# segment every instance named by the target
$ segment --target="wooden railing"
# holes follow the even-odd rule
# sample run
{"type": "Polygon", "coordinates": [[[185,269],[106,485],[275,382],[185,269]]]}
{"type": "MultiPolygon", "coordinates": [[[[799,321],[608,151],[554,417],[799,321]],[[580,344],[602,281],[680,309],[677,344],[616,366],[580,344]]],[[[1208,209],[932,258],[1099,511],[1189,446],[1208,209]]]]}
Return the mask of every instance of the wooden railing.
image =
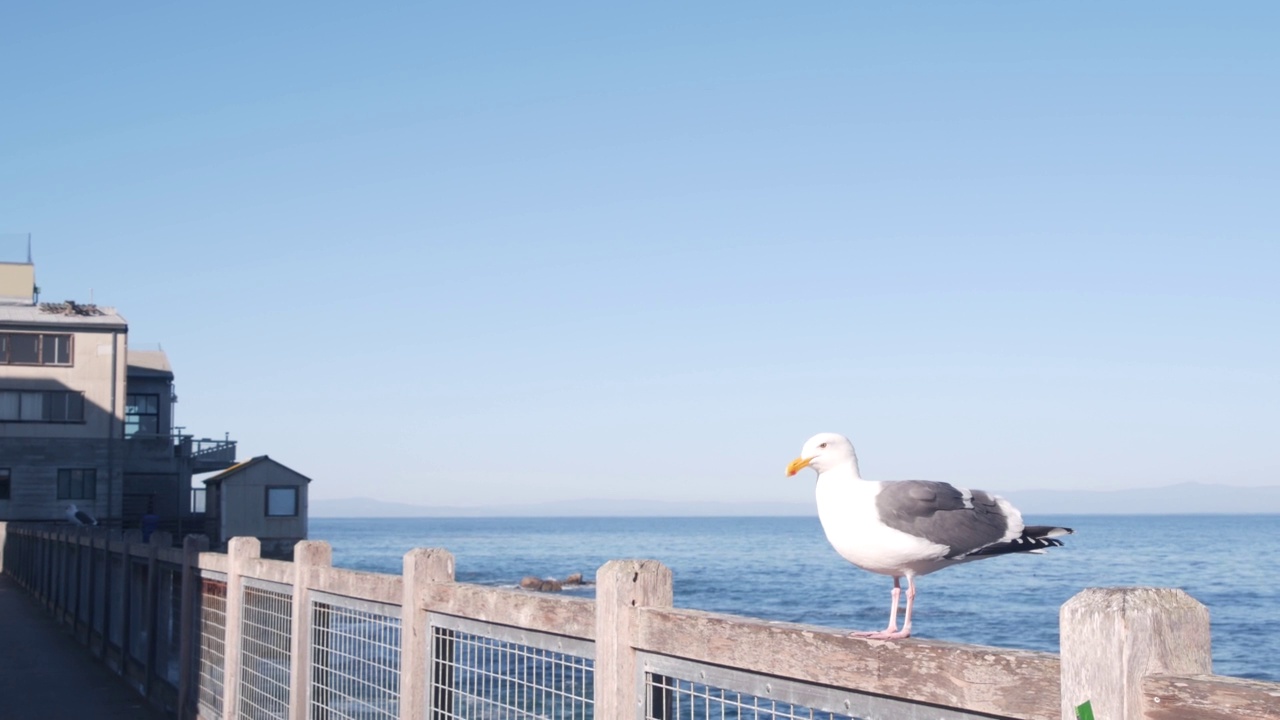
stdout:
{"type": "Polygon", "coordinates": [[[93,651],[156,705],[182,718],[282,717],[368,717],[410,719],[453,717],[653,718],[702,720],[709,713],[743,718],[892,717],[1071,719],[1086,701],[1097,719],[1280,718],[1280,684],[1211,676],[1208,612],[1181,590],[1153,588],[1087,589],[1066,603],[1061,612],[1061,655],[923,640],[889,642],[858,639],[831,629],[674,608],[671,571],[655,561],[612,561],[597,571],[595,601],[454,582],[454,559],[447,551],[420,549],[405,554],[403,575],[366,573],[331,567],[331,548],[324,542],[300,542],[293,562],[261,559],[253,538],[233,538],[227,554],[202,552],[202,538],[188,537],[182,549],[169,548],[162,533],[143,545],[135,535],[63,528],[21,528],[0,524],[2,569],[38,598],[93,651]]]}

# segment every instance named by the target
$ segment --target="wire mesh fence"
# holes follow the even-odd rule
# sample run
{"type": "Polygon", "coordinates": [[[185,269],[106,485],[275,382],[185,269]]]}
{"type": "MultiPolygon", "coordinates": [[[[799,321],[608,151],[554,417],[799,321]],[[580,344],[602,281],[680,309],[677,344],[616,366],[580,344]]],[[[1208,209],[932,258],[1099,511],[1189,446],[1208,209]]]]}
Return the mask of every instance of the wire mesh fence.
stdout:
{"type": "Polygon", "coordinates": [[[431,696],[434,720],[519,720],[552,717],[557,720],[589,720],[593,717],[594,649],[591,642],[464,619],[433,615],[431,626],[431,696]]]}
{"type": "Polygon", "coordinates": [[[993,716],[790,680],[651,654],[642,653],[644,712],[644,720],[969,720],[989,719],[993,716]]]}
{"type": "Polygon", "coordinates": [[[221,717],[223,704],[225,655],[227,587],[224,581],[202,577],[201,584],[199,627],[198,683],[197,702],[214,717],[221,717]]]}
{"type": "Polygon", "coordinates": [[[317,593],[313,598],[311,618],[311,717],[317,720],[394,720],[398,717],[400,694],[400,608],[375,603],[317,593]]]}
{"type": "Polygon", "coordinates": [[[290,697],[291,644],[292,628],[292,596],[287,586],[275,589],[246,580],[242,595],[243,615],[241,626],[241,669],[238,716],[247,720],[272,719],[285,720],[288,716],[290,697]]]}

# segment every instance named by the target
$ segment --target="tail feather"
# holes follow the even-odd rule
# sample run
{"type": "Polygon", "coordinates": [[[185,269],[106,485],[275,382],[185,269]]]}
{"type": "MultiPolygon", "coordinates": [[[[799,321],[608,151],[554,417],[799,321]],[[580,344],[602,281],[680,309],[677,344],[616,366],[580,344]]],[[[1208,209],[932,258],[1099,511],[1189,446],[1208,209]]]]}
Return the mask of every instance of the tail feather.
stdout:
{"type": "Polygon", "coordinates": [[[1074,533],[1071,528],[1051,526],[1027,526],[1020,536],[1010,541],[992,544],[968,553],[963,557],[972,558],[1015,553],[1026,553],[1043,554],[1047,548],[1063,546],[1063,542],[1056,538],[1074,533]]]}

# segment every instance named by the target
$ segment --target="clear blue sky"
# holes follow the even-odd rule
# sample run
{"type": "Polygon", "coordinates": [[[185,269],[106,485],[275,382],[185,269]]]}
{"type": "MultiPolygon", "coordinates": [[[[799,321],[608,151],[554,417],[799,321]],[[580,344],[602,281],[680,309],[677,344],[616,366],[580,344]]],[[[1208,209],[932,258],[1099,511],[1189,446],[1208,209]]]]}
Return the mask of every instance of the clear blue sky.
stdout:
{"type": "Polygon", "coordinates": [[[1185,481],[1280,484],[1280,4],[1270,2],[648,3],[624,9],[595,3],[45,3],[0,6],[0,231],[31,233],[44,299],[93,299],[123,312],[134,343],[163,342],[177,374],[179,424],[201,437],[231,433],[245,456],[267,453],[315,479],[315,497],[367,496],[428,504],[477,504],[591,497],[810,501],[813,477],[783,478],[783,468],[812,433],[833,430],[853,437],[867,477],[940,479],[987,489],[1143,487],[1185,481]]]}

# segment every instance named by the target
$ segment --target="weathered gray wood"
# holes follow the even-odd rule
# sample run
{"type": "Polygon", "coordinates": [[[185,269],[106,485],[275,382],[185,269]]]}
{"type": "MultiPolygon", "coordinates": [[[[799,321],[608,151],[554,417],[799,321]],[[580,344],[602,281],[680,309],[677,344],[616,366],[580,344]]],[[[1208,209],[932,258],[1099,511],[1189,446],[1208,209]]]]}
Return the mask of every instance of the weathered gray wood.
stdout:
{"type": "Polygon", "coordinates": [[[272,559],[255,558],[246,562],[242,569],[242,574],[248,577],[289,585],[293,583],[295,566],[292,562],[272,559]]]}
{"type": "Polygon", "coordinates": [[[313,569],[313,582],[312,589],[343,596],[375,601],[392,605],[401,605],[403,598],[403,581],[401,576],[329,567],[318,567],[313,569]]]}
{"type": "Polygon", "coordinates": [[[455,562],[452,554],[442,549],[416,548],[405,554],[403,561],[403,592],[401,600],[401,657],[399,720],[421,720],[428,717],[428,689],[431,667],[429,642],[430,638],[428,611],[431,606],[429,597],[436,588],[452,586],[455,576],[455,562]]]}
{"type": "Polygon", "coordinates": [[[158,621],[157,604],[159,596],[159,550],[171,544],[172,539],[169,533],[156,532],[151,535],[148,545],[147,580],[143,602],[143,621],[146,625],[145,636],[147,645],[144,649],[143,686],[143,697],[150,700],[153,686],[153,677],[156,673],[156,664],[158,636],[158,621]]]}
{"type": "Polygon", "coordinates": [[[640,613],[638,649],[754,672],[1013,718],[1052,720],[1058,717],[1059,662],[1054,654],[913,639],[905,641],[876,641],[858,638],[826,628],[680,609],[648,609],[640,613]]]}
{"type": "Polygon", "coordinates": [[[1181,590],[1165,588],[1097,588],[1084,590],[1062,606],[1060,613],[1061,693],[1061,719],[1074,720],[1076,707],[1089,700],[1096,717],[1111,720],[1139,720],[1143,713],[1142,677],[1155,674],[1206,674],[1211,672],[1209,615],[1206,607],[1181,590]]]}
{"type": "Polygon", "coordinates": [[[294,545],[294,561],[291,629],[290,704],[289,716],[291,720],[307,720],[310,715],[312,666],[311,659],[311,589],[315,580],[315,570],[332,566],[332,549],[328,542],[303,540],[294,545]]]}
{"type": "Polygon", "coordinates": [[[646,608],[670,608],[674,601],[671,569],[654,560],[617,560],[608,562],[597,571],[596,604],[596,643],[594,704],[596,717],[606,720],[629,720],[642,716],[644,697],[637,686],[637,668],[636,649],[640,642],[640,612],[646,608]]]}
{"type": "Polygon", "coordinates": [[[1196,676],[1153,675],[1143,678],[1144,717],[1149,720],[1280,720],[1280,683],[1264,682],[1230,677],[1201,675],[1196,676]]]}
{"type": "Polygon", "coordinates": [[[427,588],[425,598],[427,604],[433,611],[488,622],[578,638],[594,639],[596,630],[596,604],[586,599],[554,596],[513,589],[458,584],[454,585],[439,585],[427,588]]]}
{"type": "Polygon", "coordinates": [[[197,681],[195,669],[199,643],[198,632],[200,608],[199,599],[201,592],[199,570],[199,554],[208,548],[208,537],[201,535],[189,535],[183,539],[183,561],[181,579],[181,610],[179,644],[179,681],[177,707],[177,716],[182,720],[195,714],[197,681]]]}
{"type": "Polygon", "coordinates": [[[260,553],[260,543],[256,537],[235,537],[228,540],[227,593],[226,602],[223,683],[223,720],[237,720],[239,715],[241,671],[242,627],[244,604],[243,590],[246,573],[258,560],[260,553]]]}

